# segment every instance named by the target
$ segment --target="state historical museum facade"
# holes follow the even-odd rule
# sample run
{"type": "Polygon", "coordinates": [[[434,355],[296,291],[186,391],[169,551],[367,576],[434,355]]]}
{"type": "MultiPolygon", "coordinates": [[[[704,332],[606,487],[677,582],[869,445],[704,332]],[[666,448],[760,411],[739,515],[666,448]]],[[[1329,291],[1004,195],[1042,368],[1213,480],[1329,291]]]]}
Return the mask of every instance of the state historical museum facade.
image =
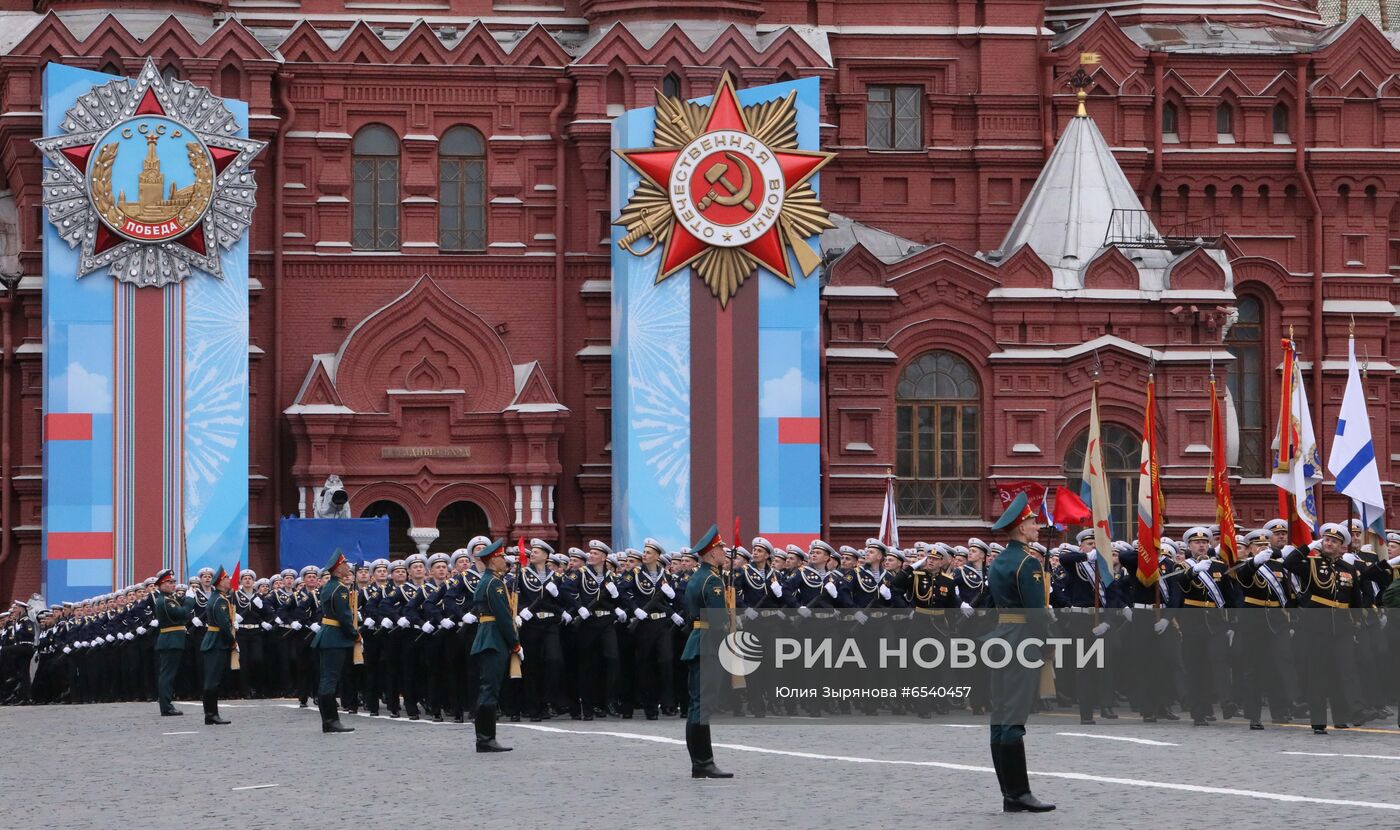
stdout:
{"type": "MultiPolygon", "coordinates": [[[[1205,492],[1209,369],[1230,382],[1238,425],[1237,512],[1248,527],[1274,516],[1276,491],[1265,483],[1278,393],[1279,337],[1292,327],[1329,438],[1344,382],[1347,326],[1356,321],[1383,480],[1396,480],[1400,417],[1394,409],[1400,225],[1400,53],[1370,20],[1330,25],[1304,0],[1247,0],[1209,11],[1192,4],[1113,2],[1111,15],[1074,3],[1039,0],[773,0],[451,0],[371,4],[321,0],[137,0],[110,14],[90,0],[0,0],[0,248],[4,306],[0,598],[37,589],[40,557],[42,341],[39,76],[46,61],[133,75],[148,55],[166,72],[251,104],[251,137],[271,143],[254,167],[262,187],[251,238],[251,565],[261,573],[274,566],[276,517],[307,513],[328,474],[344,478],[354,515],[389,514],[395,550],[458,548],[477,532],[541,537],[568,544],[610,535],[610,319],[608,170],[610,117],[653,101],[654,90],[707,96],[725,70],[743,87],[814,75],[823,81],[822,148],[840,154],[821,174],[822,200],[843,222],[823,238],[825,365],[823,523],[834,542],[862,541],[877,525],[887,469],[899,475],[903,531],[912,538],[964,539],[996,514],[996,480],[1077,478],[1091,378],[1098,373],[1118,525],[1128,526],[1147,369],[1155,368],[1165,425],[1164,483],[1171,526],[1178,529],[1214,515],[1205,492]],[[1087,109],[1161,236],[1197,237],[1195,250],[1173,252],[1163,285],[1144,282],[1145,265],[1108,244],[1066,286],[1038,243],[1002,250],[1058,140],[1076,109],[1066,82],[1085,52],[1098,54],[1087,109]]],[[[1327,499],[1326,519],[1344,517],[1346,505],[1327,499]]]]}

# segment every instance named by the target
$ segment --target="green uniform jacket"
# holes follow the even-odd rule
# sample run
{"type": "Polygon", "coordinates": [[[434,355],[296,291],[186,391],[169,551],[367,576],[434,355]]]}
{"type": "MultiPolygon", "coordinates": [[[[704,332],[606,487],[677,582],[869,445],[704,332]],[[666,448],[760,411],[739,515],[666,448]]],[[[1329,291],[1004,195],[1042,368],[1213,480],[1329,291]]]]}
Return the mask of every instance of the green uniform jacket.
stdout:
{"type": "Polygon", "coordinates": [[[989,636],[1017,643],[1026,638],[1044,636],[1048,629],[1048,614],[1046,598],[1047,576],[1038,560],[1019,542],[1013,541],[996,558],[988,569],[987,582],[993,605],[1000,610],[998,623],[989,636]],[[1023,615],[1016,613],[1025,608],[1023,615]]]}
{"type": "Polygon", "coordinates": [[[357,628],[356,623],[350,612],[348,587],[337,578],[332,578],[319,590],[319,598],[321,609],[320,629],[312,639],[311,647],[320,649],[329,648],[350,648],[354,644],[357,628]]]}
{"type": "Polygon", "coordinates": [[[724,631],[710,628],[722,619],[713,609],[725,609],[724,586],[723,580],[715,568],[708,564],[702,563],[688,581],[685,591],[686,606],[692,620],[692,626],[681,657],[682,662],[696,659],[713,649],[707,649],[707,641],[712,632],[722,638],[724,631]]]}
{"type": "Polygon", "coordinates": [[[486,651],[511,652],[518,645],[519,640],[504,583],[500,577],[493,573],[488,573],[480,578],[473,598],[479,617],[476,635],[470,654],[476,654],[486,651]]]}
{"type": "Polygon", "coordinates": [[[193,598],[189,596],[183,603],[172,594],[157,593],[151,600],[155,609],[155,616],[158,622],[159,632],[155,647],[156,650],[183,650],[186,643],[186,624],[192,614],[193,598]]]}
{"type": "Polygon", "coordinates": [[[214,590],[210,595],[207,607],[208,627],[199,650],[205,652],[217,650],[227,651],[232,649],[235,638],[228,597],[214,590]]]}

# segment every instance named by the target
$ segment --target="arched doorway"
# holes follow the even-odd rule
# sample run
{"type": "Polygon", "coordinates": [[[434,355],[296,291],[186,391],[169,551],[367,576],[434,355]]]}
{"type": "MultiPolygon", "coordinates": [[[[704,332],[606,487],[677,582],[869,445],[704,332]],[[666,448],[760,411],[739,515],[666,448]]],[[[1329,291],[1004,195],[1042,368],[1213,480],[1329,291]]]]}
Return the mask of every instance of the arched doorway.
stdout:
{"type": "MultiPolygon", "coordinates": [[[[1113,424],[1103,424],[1102,430],[1104,463],[1109,492],[1111,537],[1115,541],[1129,541],[1136,537],[1136,507],[1141,447],[1139,436],[1124,428],[1113,424]]],[[[1079,494],[1088,442],[1087,428],[1072,444],[1066,456],[1065,467],[1066,487],[1079,494]]]]}
{"type": "Polygon", "coordinates": [[[450,552],[465,547],[471,538],[478,535],[490,535],[490,527],[487,515],[479,505],[470,501],[456,501],[444,507],[438,516],[436,523],[439,534],[434,549],[450,552]]]}
{"type": "Polygon", "coordinates": [[[402,558],[415,552],[417,548],[407,534],[411,524],[407,510],[396,502],[385,500],[380,500],[370,504],[359,514],[364,518],[387,516],[389,520],[389,550],[393,558],[402,558]]]}

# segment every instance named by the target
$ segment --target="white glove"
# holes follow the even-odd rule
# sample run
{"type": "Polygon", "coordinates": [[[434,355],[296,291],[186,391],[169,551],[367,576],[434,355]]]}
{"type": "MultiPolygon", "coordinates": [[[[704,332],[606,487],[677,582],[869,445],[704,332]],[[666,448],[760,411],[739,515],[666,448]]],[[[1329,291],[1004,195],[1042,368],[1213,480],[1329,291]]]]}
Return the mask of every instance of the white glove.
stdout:
{"type": "Polygon", "coordinates": [[[114,642],[114,638],[113,635],[109,634],[105,636],[105,638],[106,642],[110,643],[114,642]]]}
{"type": "Polygon", "coordinates": [[[1341,558],[1345,563],[1349,565],[1353,565],[1356,563],[1357,559],[1356,555],[1350,552],[1348,552],[1343,554],[1341,558]]]}
{"type": "Polygon", "coordinates": [[[580,618],[585,620],[590,618],[591,614],[590,610],[586,607],[580,607],[578,610],[578,614],[580,618]]]}
{"type": "Polygon", "coordinates": [[[744,615],[747,619],[752,620],[758,618],[758,613],[755,609],[751,608],[746,608],[744,611],[744,615]]]}
{"type": "Polygon", "coordinates": [[[312,623],[310,627],[313,632],[318,634],[321,629],[321,625],[318,623],[312,623]]]}
{"type": "Polygon", "coordinates": [[[410,624],[409,620],[406,617],[402,616],[397,620],[397,626],[400,628],[407,628],[410,624]]]}
{"type": "Polygon", "coordinates": [[[1087,552],[1087,559],[1089,562],[1093,562],[1097,560],[1098,556],[1097,551],[1092,549],[1087,552]]]}
{"type": "Polygon", "coordinates": [[[393,623],[390,618],[386,617],[381,619],[380,624],[381,628],[393,628],[393,623]]]}
{"type": "Polygon", "coordinates": [[[1380,627],[1384,628],[1388,622],[1388,618],[1386,614],[1381,614],[1379,618],[1379,623],[1380,627]]]}
{"type": "Polygon", "coordinates": [[[203,623],[198,616],[191,616],[190,620],[191,624],[197,627],[202,627],[203,623]]]}
{"type": "Polygon", "coordinates": [[[1170,622],[1167,618],[1158,619],[1154,624],[1154,632],[1160,635],[1166,630],[1170,622]]]}
{"type": "Polygon", "coordinates": [[[544,587],[545,591],[553,597],[558,597],[558,589],[553,581],[548,581],[544,587]]]}
{"type": "Polygon", "coordinates": [[[523,621],[530,621],[534,617],[533,613],[530,609],[526,608],[520,611],[519,615],[523,621]]]}
{"type": "Polygon", "coordinates": [[[684,624],[684,620],[679,613],[675,613],[673,612],[670,618],[676,626],[681,626],[684,624]]]}
{"type": "Polygon", "coordinates": [[[1198,574],[1209,570],[1212,563],[1209,559],[1203,559],[1192,563],[1191,567],[1194,572],[1198,574]]]}
{"type": "Polygon", "coordinates": [[[240,615],[235,613],[235,625],[242,624],[244,618],[240,615]]]}
{"type": "Polygon", "coordinates": [[[1129,607],[1125,607],[1121,609],[1121,611],[1125,621],[1130,622],[1132,621],[1133,613],[1133,609],[1129,607]]]}
{"type": "Polygon", "coordinates": [[[63,647],[63,652],[65,655],[71,653],[71,648],[67,646],[63,647]]]}
{"type": "Polygon", "coordinates": [[[147,630],[144,626],[138,626],[135,632],[139,635],[144,635],[147,630]]]}
{"type": "Polygon", "coordinates": [[[893,597],[889,587],[886,585],[881,585],[879,589],[879,594],[881,598],[887,601],[893,597]]]}
{"type": "Polygon", "coordinates": [[[275,623],[280,626],[285,624],[283,620],[279,615],[273,619],[275,623]]]}
{"type": "Polygon", "coordinates": [[[647,619],[647,613],[643,609],[639,608],[634,610],[634,615],[638,621],[647,619]]]}
{"type": "Polygon", "coordinates": [[[563,621],[566,625],[571,623],[573,619],[573,615],[566,611],[561,612],[561,617],[563,621]]]}
{"type": "Polygon", "coordinates": [[[441,622],[441,627],[445,630],[451,630],[455,626],[455,622],[449,617],[445,617],[441,622]]]}
{"type": "Polygon", "coordinates": [[[523,663],[524,657],[523,646],[517,645],[515,653],[520,661],[523,663]]]}
{"type": "Polygon", "coordinates": [[[608,581],[605,586],[607,591],[611,598],[615,599],[618,597],[619,593],[615,583],[608,581]]]}
{"type": "Polygon", "coordinates": [[[468,613],[463,616],[463,623],[467,625],[475,624],[478,620],[477,616],[472,613],[468,613]]]}
{"type": "Polygon", "coordinates": [[[625,621],[627,615],[624,609],[620,608],[615,608],[614,613],[620,623],[621,622],[625,621]]]}
{"type": "Polygon", "coordinates": [[[302,630],[303,626],[300,621],[293,621],[291,625],[293,630],[302,630]]]}
{"type": "Polygon", "coordinates": [[[430,622],[425,621],[422,625],[421,629],[424,634],[432,634],[437,628],[430,622]]]}
{"type": "Polygon", "coordinates": [[[797,610],[800,616],[806,618],[810,617],[812,612],[809,607],[805,606],[799,606],[797,610]]]}
{"type": "Polygon", "coordinates": [[[260,597],[255,596],[252,601],[253,605],[259,609],[263,609],[263,602],[260,597]]]}
{"type": "Polygon", "coordinates": [[[514,618],[515,625],[518,628],[522,626],[523,622],[520,616],[516,615],[514,618]]]}
{"type": "Polygon", "coordinates": [[[776,581],[771,583],[771,591],[775,598],[781,598],[783,595],[783,588],[781,582],[776,581]]]}
{"type": "Polygon", "coordinates": [[[1105,622],[1102,622],[1092,628],[1091,630],[1095,637],[1103,637],[1109,629],[1109,625],[1105,622]]]}
{"type": "Polygon", "coordinates": [[[918,560],[911,565],[911,569],[916,571],[922,568],[925,564],[927,560],[927,557],[923,557],[918,560]]]}
{"type": "Polygon", "coordinates": [[[1262,565],[1273,557],[1272,551],[1267,550],[1259,553],[1252,557],[1253,561],[1256,566],[1262,565]]]}
{"type": "Polygon", "coordinates": [[[853,616],[856,621],[860,624],[864,625],[868,620],[868,616],[862,611],[857,610],[853,616]]]}
{"type": "Polygon", "coordinates": [[[974,613],[973,607],[969,603],[961,602],[960,609],[964,617],[971,617],[974,613]]]}
{"type": "Polygon", "coordinates": [[[364,624],[366,628],[370,629],[374,629],[376,625],[374,618],[370,617],[364,620],[364,624]]]}
{"type": "Polygon", "coordinates": [[[1235,634],[1235,630],[1227,630],[1227,647],[1232,647],[1235,634]]]}
{"type": "Polygon", "coordinates": [[[666,582],[662,582],[660,587],[663,594],[669,599],[674,599],[675,595],[674,589],[666,582]]]}
{"type": "Polygon", "coordinates": [[[835,598],[838,596],[838,590],[834,582],[829,581],[825,583],[825,591],[830,597],[835,598]]]}
{"type": "Polygon", "coordinates": [[[273,627],[270,623],[265,621],[260,624],[261,628],[265,631],[271,631],[273,627]]]}

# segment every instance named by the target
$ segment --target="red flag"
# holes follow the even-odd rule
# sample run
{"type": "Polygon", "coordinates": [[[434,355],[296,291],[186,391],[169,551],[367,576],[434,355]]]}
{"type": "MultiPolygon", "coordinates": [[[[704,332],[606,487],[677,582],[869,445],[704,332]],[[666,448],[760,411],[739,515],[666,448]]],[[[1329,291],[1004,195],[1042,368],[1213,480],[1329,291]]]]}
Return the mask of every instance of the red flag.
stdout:
{"type": "Polygon", "coordinates": [[[231,578],[231,590],[238,590],[241,570],[241,563],[236,563],[234,571],[231,578]]]}
{"type": "Polygon", "coordinates": [[[522,570],[529,567],[529,558],[525,540],[522,536],[518,539],[519,559],[519,563],[522,570]]]}
{"type": "Polygon", "coordinates": [[[1071,489],[1064,487],[1056,487],[1053,509],[1054,523],[1058,526],[1088,526],[1092,524],[1092,512],[1088,507],[1071,489]]]}
{"type": "Polygon", "coordinates": [[[1149,374],[1143,431],[1138,502],[1138,523],[1139,527],[1137,577],[1142,585],[1156,584],[1159,574],[1160,541],[1163,524],[1162,498],[1160,488],[1160,473],[1155,422],[1155,382],[1153,376],[1149,374]]]}
{"type": "Polygon", "coordinates": [[[741,521],[740,516],[736,515],[734,518],[733,527],[733,544],[737,546],[741,545],[741,538],[740,534],[741,526],[741,521]]]}
{"type": "Polygon", "coordinates": [[[1210,384],[1212,431],[1212,444],[1211,448],[1212,462],[1206,485],[1206,492],[1215,494],[1217,522],[1220,526],[1221,540],[1219,551],[1220,557],[1227,567],[1233,566],[1238,558],[1235,521],[1226,461],[1225,429],[1216,390],[1216,382],[1212,376],[1210,384]]]}

